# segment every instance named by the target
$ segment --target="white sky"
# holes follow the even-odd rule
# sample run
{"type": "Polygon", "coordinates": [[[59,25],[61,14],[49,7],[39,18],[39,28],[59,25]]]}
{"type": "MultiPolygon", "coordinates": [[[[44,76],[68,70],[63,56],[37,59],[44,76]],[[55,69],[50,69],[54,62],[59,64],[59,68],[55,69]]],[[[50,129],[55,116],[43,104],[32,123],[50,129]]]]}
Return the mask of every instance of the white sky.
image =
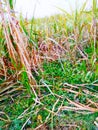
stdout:
{"type": "MultiPolygon", "coordinates": [[[[16,4],[15,9],[19,14],[21,12],[25,18],[27,16],[28,18],[32,18],[34,16],[35,18],[49,16],[54,14],[61,13],[61,11],[55,7],[58,7],[64,9],[69,12],[70,10],[70,6],[73,10],[77,7],[75,6],[80,7],[81,7],[82,3],[83,3],[87,0],[16,0],[16,4]]],[[[92,0],[88,0],[87,7],[87,8],[89,7],[90,9],[92,1],[92,0]]]]}

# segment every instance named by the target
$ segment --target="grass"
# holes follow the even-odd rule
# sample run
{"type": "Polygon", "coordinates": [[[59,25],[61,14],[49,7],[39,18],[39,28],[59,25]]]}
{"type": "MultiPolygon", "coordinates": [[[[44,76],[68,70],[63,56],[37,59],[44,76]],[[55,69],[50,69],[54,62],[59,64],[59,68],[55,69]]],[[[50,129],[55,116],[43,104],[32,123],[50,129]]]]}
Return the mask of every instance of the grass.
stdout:
{"type": "Polygon", "coordinates": [[[48,130],[46,129],[53,130],[69,129],[76,130],[94,130],[98,129],[97,116],[98,118],[98,51],[98,21],[98,9],[96,0],[92,0],[92,7],[89,11],[85,10],[86,2],[82,5],[83,6],[70,14],[63,10],[63,15],[58,15],[52,16],[48,18],[36,19],[32,18],[32,20],[24,19],[21,14],[18,20],[14,13],[9,11],[10,9],[14,10],[13,0],[8,0],[10,2],[0,3],[0,8],[2,21],[0,25],[0,130],[6,129],[11,130],[24,130],[22,129],[31,130],[48,130]],[[8,19],[6,21],[5,15],[8,15],[8,19]],[[2,10],[6,7],[6,11],[2,10]]]}

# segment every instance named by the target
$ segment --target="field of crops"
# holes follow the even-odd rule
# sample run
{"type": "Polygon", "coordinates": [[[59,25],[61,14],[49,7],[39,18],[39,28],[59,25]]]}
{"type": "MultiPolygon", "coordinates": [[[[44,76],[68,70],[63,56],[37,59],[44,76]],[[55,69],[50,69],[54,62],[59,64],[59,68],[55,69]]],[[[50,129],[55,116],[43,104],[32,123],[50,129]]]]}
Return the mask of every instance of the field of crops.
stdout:
{"type": "Polygon", "coordinates": [[[1,19],[0,28],[0,130],[98,130],[98,5],[97,0],[92,0],[92,8],[89,10],[85,10],[86,2],[82,5],[80,9],[77,9],[73,12],[71,14],[62,9],[59,9],[64,13],[61,15],[54,15],[54,16],[36,19],[33,18],[29,20],[25,18],[20,14],[20,18],[16,17],[14,10],[13,0],[0,0],[0,21],[1,19]]]}

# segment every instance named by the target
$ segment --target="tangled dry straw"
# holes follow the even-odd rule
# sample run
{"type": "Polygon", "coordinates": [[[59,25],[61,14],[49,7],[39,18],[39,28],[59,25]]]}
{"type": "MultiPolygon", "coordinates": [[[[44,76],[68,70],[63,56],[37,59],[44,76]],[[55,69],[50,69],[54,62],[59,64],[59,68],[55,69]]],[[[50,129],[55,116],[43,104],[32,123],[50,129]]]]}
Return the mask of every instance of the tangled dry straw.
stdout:
{"type": "MultiPolygon", "coordinates": [[[[95,91],[92,92],[92,90],[87,88],[87,84],[78,84],[74,85],[66,83],[62,84],[63,88],[62,87],[62,91],[66,91],[68,94],[70,93],[74,94],[74,100],[69,99],[69,97],[64,97],[53,92],[47,84],[43,80],[41,85],[38,85],[36,81],[34,76],[32,75],[32,71],[36,71],[35,72],[38,76],[39,74],[37,70],[39,69],[42,73],[44,71],[41,65],[45,59],[46,60],[50,62],[63,59],[67,59],[72,61],[73,63],[76,62],[76,58],[78,59],[77,63],[81,60],[86,60],[89,66],[89,61],[88,56],[83,49],[84,46],[88,46],[84,43],[86,43],[93,39],[94,43],[94,53],[92,57],[93,62],[95,63],[96,61],[96,46],[98,34],[97,33],[97,22],[93,16],[92,25],[88,25],[91,27],[86,31],[85,30],[86,36],[85,38],[85,33],[82,37],[83,41],[82,42],[83,44],[79,43],[78,38],[79,40],[79,33],[75,25],[74,31],[73,32],[74,34],[70,36],[61,38],[62,39],[57,42],[53,39],[48,37],[46,40],[41,40],[41,38],[38,42],[38,49],[36,46],[29,44],[29,39],[25,34],[18,21],[14,13],[11,11],[9,3],[7,2],[6,8],[6,12],[5,14],[4,7],[1,1],[0,2],[0,15],[2,19],[1,21],[2,23],[2,27],[6,41],[5,40],[5,44],[7,47],[7,51],[9,55],[9,57],[1,56],[0,59],[0,77],[4,76],[5,78],[5,82],[0,85],[0,101],[6,100],[8,96],[9,97],[13,98],[17,95],[18,95],[23,91],[25,91],[24,87],[18,83],[17,83],[19,76],[22,72],[22,71],[26,71],[28,76],[30,86],[32,90],[36,97],[36,100],[34,97],[34,100],[35,104],[44,106],[44,104],[40,101],[42,101],[44,97],[38,97],[38,96],[34,88],[46,87],[49,91],[49,96],[51,95],[56,97],[57,98],[56,102],[52,105],[52,110],[50,110],[45,107],[42,108],[47,111],[54,116],[59,116],[60,112],[65,110],[69,110],[82,113],[89,112],[93,113],[94,112],[98,112],[98,93],[95,91]],[[79,102],[78,98],[81,94],[85,96],[86,97],[90,96],[95,97],[96,101],[86,98],[86,102],[82,103],[79,102]],[[9,68],[14,71],[15,71],[14,75],[10,75],[8,72],[9,68]],[[75,45],[71,46],[68,41],[71,40],[75,41],[75,45]],[[56,112],[55,107],[55,106],[62,101],[61,105],[58,108],[56,112]],[[68,104],[67,106],[63,105],[65,100],[69,103],[68,104]],[[77,58],[77,52],[81,58],[77,58]],[[67,43],[66,45],[63,43],[67,43]],[[87,31],[90,30],[90,32],[87,31]],[[7,21],[6,19],[7,16],[7,21]],[[81,87],[81,92],[80,90],[81,87]]],[[[23,113],[17,118],[20,119],[24,117],[26,116],[24,115],[29,115],[28,109],[27,111],[23,113]]],[[[98,84],[93,83],[92,86],[98,86],[98,84]]],[[[8,119],[9,123],[10,122],[10,118],[6,115],[8,119]]],[[[24,123],[23,127],[23,129],[25,125],[24,123]]],[[[4,113],[0,113],[1,114],[6,114],[4,113]]],[[[47,116],[46,123],[48,118],[47,116]]],[[[5,119],[0,119],[3,120],[5,119]]]]}

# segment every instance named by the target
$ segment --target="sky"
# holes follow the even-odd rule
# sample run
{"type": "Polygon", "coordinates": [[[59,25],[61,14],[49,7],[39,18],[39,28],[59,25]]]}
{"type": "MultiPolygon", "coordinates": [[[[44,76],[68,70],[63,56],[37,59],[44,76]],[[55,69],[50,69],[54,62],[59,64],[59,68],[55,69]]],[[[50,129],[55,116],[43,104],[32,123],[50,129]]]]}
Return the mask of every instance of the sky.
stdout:
{"type": "MultiPolygon", "coordinates": [[[[16,14],[22,13],[24,17],[31,18],[34,16],[36,18],[41,18],[46,16],[55,15],[53,14],[63,13],[57,8],[61,8],[69,12],[72,10],[70,9],[75,10],[76,6],[78,8],[80,8],[82,5],[86,0],[16,0],[15,11],[18,13],[16,14]]],[[[92,0],[87,0],[88,2],[87,3],[87,7],[85,8],[91,8],[91,6],[92,0]]]]}

